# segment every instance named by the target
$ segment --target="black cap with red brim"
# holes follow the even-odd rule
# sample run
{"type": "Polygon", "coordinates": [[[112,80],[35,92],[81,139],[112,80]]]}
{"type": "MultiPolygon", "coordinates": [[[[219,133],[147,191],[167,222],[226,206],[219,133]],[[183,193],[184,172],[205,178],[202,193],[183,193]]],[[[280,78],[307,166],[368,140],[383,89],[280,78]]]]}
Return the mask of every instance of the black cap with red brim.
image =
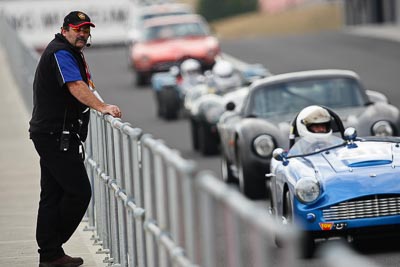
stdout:
{"type": "Polygon", "coordinates": [[[83,26],[88,25],[92,27],[96,27],[95,26],[91,21],[88,15],[80,11],[72,11],[64,18],[63,27],[68,27],[66,26],[72,27],[74,27],[78,28],[83,26]]]}

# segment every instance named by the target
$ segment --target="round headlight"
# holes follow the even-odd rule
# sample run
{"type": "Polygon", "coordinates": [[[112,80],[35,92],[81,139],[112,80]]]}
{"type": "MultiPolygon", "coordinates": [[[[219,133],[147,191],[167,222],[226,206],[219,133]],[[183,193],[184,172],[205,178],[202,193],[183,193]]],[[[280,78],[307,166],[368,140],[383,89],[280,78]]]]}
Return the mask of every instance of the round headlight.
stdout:
{"type": "Polygon", "coordinates": [[[372,127],[372,134],[375,136],[393,136],[393,129],[391,125],[388,121],[377,121],[372,127]]]}
{"type": "Polygon", "coordinates": [[[301,202],[305,203],[309,203],[315,201],[319,196],[321,191],[319,182],[314,178],[309,177],[305,177],[300,179],[295,186],[295,192],[297,197],[301,202]]]}
{"type": "Polygon", "coordinates": [[[254,139],[253,145],[256,153],[260,156],[263,157],[267,157],[271,155],[273,150],[275,147],[273,140],[273,138],[269,135],[263,134],[265,135],[261,135],[254,139]]]}

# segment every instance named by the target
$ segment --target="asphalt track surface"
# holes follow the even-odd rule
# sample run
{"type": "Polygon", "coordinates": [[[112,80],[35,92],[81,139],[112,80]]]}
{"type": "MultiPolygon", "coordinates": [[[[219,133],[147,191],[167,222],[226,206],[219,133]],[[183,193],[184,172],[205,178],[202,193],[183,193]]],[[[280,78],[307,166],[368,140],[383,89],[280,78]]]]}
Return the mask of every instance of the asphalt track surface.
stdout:
{"type": "MultiPolygon", "coordinates": [[[[387,95],[393,105],[400,107],[400,50],[397,42],[347,34],[343,32],[326,32],[315,34],[222,41],[222,50],[227,53],[246,62],[264,64],[273,74],[304,70],[327,68],[337,68],[354,70],[359,74],[366,88],[379,91],[387,95]]],[[[128,53],[124,47],[93,48],[85,50],[86,57],[90,65],[97,89],[106,102],[119,105],[123,113],[123,121],[131,123],[133,127],[138,127],[158,138],[164,140],[169,147],[179,150],[184,158],[191,159],[197,162],[199,169],[206,169],[214,171],[216,175],[220,177],[220,156],[204,157],[192,150],[191,145],[188,119],[181,118],[175,121],[164,121],[157,118],[153,92],[150,87],[136,88],[133,71],[129,67],[128,53]]],[[[355,249],[381,266],[399,266],[400,260],[400,248],[397,240],[388,238],[372,242],[366,241],[355,249]]],[[[303,260],[300,266],[322,266],[318,259],[303,260]]]]}

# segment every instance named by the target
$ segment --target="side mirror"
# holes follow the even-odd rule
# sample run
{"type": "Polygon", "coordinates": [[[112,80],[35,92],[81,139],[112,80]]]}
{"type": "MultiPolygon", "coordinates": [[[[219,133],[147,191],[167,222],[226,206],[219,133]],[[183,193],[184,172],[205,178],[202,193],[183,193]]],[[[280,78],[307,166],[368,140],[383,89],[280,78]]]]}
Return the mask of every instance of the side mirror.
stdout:
{"type": "Polygon", "coordinates": [[[357,146],[354,142],[355,141],[357,136],[357,132],[355,128],[351,127],[350,127],[346,129],[344,133],[344,138],[347,142],[347,146],[349,149],[354,148],[358,147],[357,146]]]}
{"type": "Polygon", "coordinates": [[[355,128],[354,127],[350,127],[346,129],[344,133],[344,139],[347,141],[353,141],[355,140],[357,136],[357,132],[355,128]]]}
{"type": "Polygon", "coordinates": [[[287,153],[281,148],[277,148],[273,150],[272,156],[275,160],[283,162],[286,162],[287,160],[287,153]]]}
{"type": "Polygon", "coordinates": [[[234,110],[236,106],[234,102],[228,102],[225,107],[226,110],[229,111],[233,111],[234,110]]]}

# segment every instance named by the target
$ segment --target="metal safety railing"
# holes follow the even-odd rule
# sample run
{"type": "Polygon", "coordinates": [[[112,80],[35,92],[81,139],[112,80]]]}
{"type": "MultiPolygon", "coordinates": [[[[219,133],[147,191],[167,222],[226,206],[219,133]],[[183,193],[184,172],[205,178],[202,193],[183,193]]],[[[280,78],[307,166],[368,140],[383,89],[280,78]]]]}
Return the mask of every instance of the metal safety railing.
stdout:
{"type": "Polygon", "coordinates": [[[0,12],[0,42],[6,50],[8,55],[10,68],[14,75],[16,83],[19,87],[25,91],[21,95],[28,110],[32,110],[33,106],[32,101],[33,94],[32,93],[32,86],[36,68],[39,58],[38,54],[34,51],[26,46],[21,40],[15,30],[10,27],[6,21],[6,18],[0,12]]]}
{"type": "Polygon", "coordinates": [[[102,244],[104,251],[110,255],[108,261],[111,266],[240,266],[295,266],[295,256],[296,232],[287,229],[283,231],[269,215],[266,208],[246,199],[236,190],[232,189],[208,172],[197,172],[194,162],[182,158],[178,151],[168,148],[162,140],[155,139],[141,130],[108,115],[104,116],[92,110],[90,129],[86,148],[88,173],[92,180],[95,205],[90,205],[88,212],[89,225],[96,230],[98,242],[102,244]],[[275,238],[286,241],[286,245],[282,250],[281,257],[276,256],[275,238]]]}

